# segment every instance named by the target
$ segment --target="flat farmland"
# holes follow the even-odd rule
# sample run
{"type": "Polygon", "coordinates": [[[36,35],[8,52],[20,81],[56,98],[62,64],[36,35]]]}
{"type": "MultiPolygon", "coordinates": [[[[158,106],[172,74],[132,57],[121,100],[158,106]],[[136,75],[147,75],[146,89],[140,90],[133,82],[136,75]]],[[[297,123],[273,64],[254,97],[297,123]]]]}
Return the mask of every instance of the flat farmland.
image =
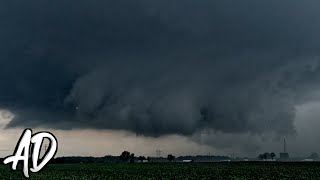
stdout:
{"type": "MultiPolygon", "coordinates": [[[[249,163],[232,163],[227,163],[142,163],[117,163],[95,164],[50,164],[38,173],[30,173],[30,179],[61,179],[84,180],[113,179],[224,179],[222,180],[231,179],[250,179],[254,180],[259,179],[309,179],[320,179],[320,163],[249,163]]],[[[22,174],[21,166],[17,171],[12,171],[9,166],[0,165],[0,179],[12,179],[16,180],[21,179],[25,179],[22,174]]]]}

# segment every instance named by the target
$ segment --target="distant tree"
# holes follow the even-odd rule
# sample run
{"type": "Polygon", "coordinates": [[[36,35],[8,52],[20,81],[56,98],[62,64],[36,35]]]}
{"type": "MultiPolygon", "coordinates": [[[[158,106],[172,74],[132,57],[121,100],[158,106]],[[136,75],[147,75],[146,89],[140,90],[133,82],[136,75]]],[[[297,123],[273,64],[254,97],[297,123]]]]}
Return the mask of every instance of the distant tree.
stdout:
{"type": "Polygon", "coordinates": [[[167,156],[167,160],[170,162],[172,162],[175,158],[176,157],[170,154],[167,156]]]}
{"type": "Polygon", "coordinates": [[[122,152],[122,154],[120,156],[120,160],[123,161],[128,162],[130,158],[130,152],[126,151],[122,152]]]}
{"type": "Polygon", "coordinates": [[[130,156],[130,163],[134,163],[134,155],[133,152],[130,156]]]}
{"type": "Polygon", "coordinates": [[[147,159],[143,156],[139,156],[138,159],[141,163],[142,162],[147,159]]]}
{"type": "Polygon", "coordinates": [[[312,153],[310,156],[311,159],[319,159],[319,155],[316,153],[312,153]]]}
{"type": "Polygon", "coordinates": [[[150,162],[151,162],[151,158],[149,157],[147,157],[147,161],[150,162]]]}
{"type": "Polygon", "coordinates": [[[275,159],[276,155],[273,151],[270,155],[272,159],[275,159]]]}
{"type": "Polygon", "coordinates": [[[261,161],[262,160],[264,159],[264,155],[263,154],[259,154],[258,157],[261,161]]]}
{"type": "Polygon", "coordinates": [[[270,154],[266,152],[266,153],[263,154],[263,159],[270,159],[271,155],[270,154]]]}

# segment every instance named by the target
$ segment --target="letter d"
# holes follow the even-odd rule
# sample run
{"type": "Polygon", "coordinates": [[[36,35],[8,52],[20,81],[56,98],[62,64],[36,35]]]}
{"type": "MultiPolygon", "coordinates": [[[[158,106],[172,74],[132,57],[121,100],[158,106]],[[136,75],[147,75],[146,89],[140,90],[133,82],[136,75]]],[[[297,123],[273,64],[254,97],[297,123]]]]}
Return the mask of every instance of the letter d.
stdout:
{"type": "Polygon", "coordinates": [[[51,133],[47,132],[43,132],[35,134],[30,141],[35,144],[34,147],[32,157],[33,161],[33,168],[30,168],[30,171],[33,172],[37,172],[41,170],[49,161],[52,157],[53,158],[57,151],[57,140],[51,133]],[[45,156],[40,164],[38,164],[39,153],[42,142],[44,138],[48,138],[50,141],[50,148],[48,153],[46,152],[45,151],[45,156]]]}

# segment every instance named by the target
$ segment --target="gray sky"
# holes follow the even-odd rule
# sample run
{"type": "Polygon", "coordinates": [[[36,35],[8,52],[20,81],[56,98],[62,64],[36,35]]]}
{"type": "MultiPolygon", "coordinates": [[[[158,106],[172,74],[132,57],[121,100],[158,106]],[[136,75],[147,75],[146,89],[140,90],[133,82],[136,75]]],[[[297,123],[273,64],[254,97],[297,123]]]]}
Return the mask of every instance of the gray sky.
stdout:
{"type": "Polygon", "coordinates": [[[224,154],[236,151],[244,155],[256,154],[267,149],[278,151],[280,140],[287,136],[297,152],[305,151],[301,147],[307,147],[309,152],[319,150],[312,142],[319,137],[316,132],[311,133],[317,121],[317,103],[319,99],[320,61],[319,50],[320,14],[317,1],[275,0],[213,1],[209,0],[197,1],[192,0],[180,1],[165,0],[161,1],[140,0],[136,1],[123,0],[117,1],[67,1],[13,0],[0,2],[0,81],[2,85],[0,89],[0,108],[11,112],[14,116],[4,124],[3,132],[8,138],[3,137],[8,144],[12,137],[9,132],[28,127],[39,129],[50,129],[59,133],[60,139],[71,146],[58,153],[71,154],[71,150],[83,143],[70,143],[88,138],[88,150],[73,153],[103,154],[114,153],[126,148],[151,154],[156,150],[155,146],[167,147],[167,151],[196,154],[211,151],[224,154]],[[99,150],[103,147],[110,150],[106,152],[99,150]]]}

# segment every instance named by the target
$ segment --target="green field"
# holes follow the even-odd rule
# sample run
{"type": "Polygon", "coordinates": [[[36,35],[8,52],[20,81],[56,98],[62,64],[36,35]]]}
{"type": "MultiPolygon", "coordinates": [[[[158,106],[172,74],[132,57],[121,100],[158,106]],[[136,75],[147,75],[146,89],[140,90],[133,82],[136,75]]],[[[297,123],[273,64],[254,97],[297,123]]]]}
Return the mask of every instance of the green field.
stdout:
{"type": "MultiPolygon", "coordinates": [[[[82,180],[87,179],[225,179],[291,179],[320,179],[320,164],[316,163],[292,163],[282,164],[243,163],[195,163],[189,164],[173,163],[145,164],[133,163],[135,164],[87,164],[53,165],[49,165],[41,171],[37,173],[30,173],[31,179],[70,179],[74,180],[78,179],[82,180]]],[[[24,179],[21,170],[12,172],[9,166],[0,165],[0,179],[15,179],[13,180],[24,179]]]]}

